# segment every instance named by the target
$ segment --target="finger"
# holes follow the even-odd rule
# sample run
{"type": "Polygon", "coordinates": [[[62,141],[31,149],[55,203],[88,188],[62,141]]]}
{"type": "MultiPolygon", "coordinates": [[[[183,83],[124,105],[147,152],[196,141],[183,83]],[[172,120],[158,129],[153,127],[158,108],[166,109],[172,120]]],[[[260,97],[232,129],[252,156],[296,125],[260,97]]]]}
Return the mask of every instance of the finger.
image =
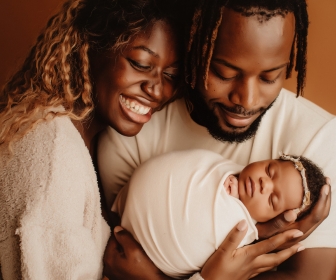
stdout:
{"type": "Polygon", "coordinates": [[[131,233],[124,229],[120,226],[118,226],[114,228],[114,233],[115,237],[122,249],[126,256],[138,250],[143,250],[139,243],[137,242],[131,234],[131,233]]]}
{"type": "Polygon", "coordinates": [[[231,230],[219,247],[218,250],[219,251],[230,254],[230,257],[234,251],[235,250],[236,250],[238,246],[243,239],[246,234],[248,228],[246,220],[242,220],[231,230]]]}
{"type": "Polygon", "coordinates": [[[321,190],[320,193],[319,199],[309,215],[305,216],[302,220],[299,221],[297,227],[295,224],[294,226],[306,234],[305,235],[304,237],[307,237],[329,214],[331,203],[330,186],[328,185],[324,185],[321,190]]]}
{"type": "Polygon", "coordinates": [[[265,254],[258,257],[254,260],[254,266],[257,267],[256,272],[259,273],[269,270],[279,265],[286,260],[292,256],[296,253],[301,251],[305,249],[305,247],[301,244],[299,243],[292,246],[291,247],[275,253],[265,254]]]}
{"type": "Polygon", "coordinates": [[[267,239],[255,244],[246,246],[247,253],[254,258],[273,251],[283,244],[295,238],[297,238],[303,235],[304,234],[300,231],[295,229],[292,229],[276,235],[268,239],[267,239]]]}
{"type": "Polygon", "coordinates": [[[295,222],[297,216],[295,212],[291,210],[289,210],[283,213],[282,213],[276,217],[264,223],[257,223],[256,226],[258,230],[258,234],[260,239],[263,239],[268,238],[276,234],[284,231],[289,229],[288,227],[295,222]]]}

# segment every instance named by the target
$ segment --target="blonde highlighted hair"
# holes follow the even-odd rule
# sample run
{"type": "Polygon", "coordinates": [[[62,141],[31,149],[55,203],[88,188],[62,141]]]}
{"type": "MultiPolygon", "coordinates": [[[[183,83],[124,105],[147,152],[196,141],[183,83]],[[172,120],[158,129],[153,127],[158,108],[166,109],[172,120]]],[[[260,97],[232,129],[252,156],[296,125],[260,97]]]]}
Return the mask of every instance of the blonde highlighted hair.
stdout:
{"type": "Polygon", "coordinates": [[[172,7],[166,0],[70,0],[65,2],[61,10],[49,20],[47,25],[38,38],[22,66],[4,86],[0,96],[0,145],[4,143],[10,143],[21,138],[40,122],[58,115],[65,115],[74,120],[84,121],[89,118],[94,108],[92,88],[92,82],[90,76],[90,53],[121,49],[135,37],[141,31],[153,25],[156,21],[163,20],[174,26],[172,7]],[[53,109],[63,105],[64,111],[55,110],[53,109]]]}

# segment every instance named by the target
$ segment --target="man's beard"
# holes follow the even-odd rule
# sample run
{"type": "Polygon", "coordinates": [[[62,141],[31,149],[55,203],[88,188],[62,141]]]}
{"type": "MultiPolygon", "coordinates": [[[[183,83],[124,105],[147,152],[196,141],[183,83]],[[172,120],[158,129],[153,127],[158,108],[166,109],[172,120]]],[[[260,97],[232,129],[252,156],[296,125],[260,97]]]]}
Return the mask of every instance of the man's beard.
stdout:
{"type": "MultiPolygon", "coordinates": [[[[211,136],[217,140],[224,142],[237,143],[241,143],[246,141],[254,137],[259,127],[261,121],[266,112],[271,108],[274,103],[276,99],[266,108],[261,109],[256,112],[245,112],[244,108],[240,106],[236,106],[235,108],[230,108],[226,107],[221,104],[218,106],[224,107],[227,111],[238,114],[246,115],[246,116],[261,112],[261,113],[245,131],[239,131],[239,128],[232,127],[233,130],[229,132],[222,129],[219,123],[219,119],[214,112],[214,109],[209,108],[202,95],[196,90],[192,90],[190,93],[190,100],[192,104],[193,109],[191,113],[191,117],[199,124],[206,127],[211,136]]],[[[226,125],[230,127],[230,123],[226,125]]]]}

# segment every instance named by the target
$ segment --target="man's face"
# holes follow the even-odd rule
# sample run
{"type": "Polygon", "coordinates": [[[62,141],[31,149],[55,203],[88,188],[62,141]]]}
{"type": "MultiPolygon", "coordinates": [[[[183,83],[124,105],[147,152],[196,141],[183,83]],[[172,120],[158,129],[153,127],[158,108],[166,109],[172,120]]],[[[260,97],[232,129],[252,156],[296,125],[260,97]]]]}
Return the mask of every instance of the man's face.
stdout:
{"type": "Polygon", "coordinates": [[[223,19],[218,32],[208,74],[207,88],[202,79],[197,80],[196,88],[200,95],[200,104],[206,107],[198,117],[201,121],[202,125],[206,126],[214,137],[224,141],[237,142],[242,142],[254,136],[263,115],[278,95],[282,87],[286,74],[286,68],[288,64],[294,37],[295,24],[294,15],[290,13],[284,17],[277,15],[266,21],[260,22],[256,16],[245,17],[231,9],[225,9],[223,13],[223,19]]]}
{"type": "Polygon", "coordinates": [[[248,210],[252,218],[259,222],[264,222],[269,220],[287,210],[299,208],[302,204],[303,194],[302,178],[298,170],[296,170],[293,163],[289,161],[273,160],[264,160],[266,161],[255,162],[245,167],[239,175],[238,182],[238,188],[239,198],[248,210]]]}

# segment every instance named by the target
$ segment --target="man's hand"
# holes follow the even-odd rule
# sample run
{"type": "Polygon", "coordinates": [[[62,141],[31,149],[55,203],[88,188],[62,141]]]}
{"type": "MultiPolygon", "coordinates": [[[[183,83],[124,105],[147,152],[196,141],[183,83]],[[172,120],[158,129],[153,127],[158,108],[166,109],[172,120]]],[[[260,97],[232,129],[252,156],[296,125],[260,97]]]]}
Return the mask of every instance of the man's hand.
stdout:
{"type": "Polygon", "coordinates": [[[291,210],[284,213],[267,222],[263,223],[257,223],[256,226],[258,230],[259,238],[264,239],[274,235],[275,234],[291,229],[297,229],[305,233],[300,237],[295,240],[291,240],[279,247],[279,249],[288,248],[294,244],[308,237],[322,222],[328,216],[330,209],[331,204],[330,185],[330,180],[331,179],[327,178],[327,184],[329,185],[324,185],[321,190],[319,199],[317,203],[309,215],[305,216],[301,221],[295,222],[296,218],[296,214],[291,210]]]}
{"type": "Polygon", "coordinates": [[[172,279],[165,275],[156,267],[143,250],[138,242],[133,238],[131,234],[118,225],[114,230],[114,235],[112,234],[105,250],[104,257],[104,275],[108,277],[111,280],[118,280],[125,279],[130,280],[165,279],[172,279]]]}
{"type": "Polygon", "coordinates": [[[247,226],[246,221],[242,220],[234,230],[233,228],[216,252],[208,259],[201,272],[202,277],[207,280],[220,280],[224,279],[237,280],[244,280],[255,276],[260,273],[271,269],[279,264],[297,252],[305,249],[301,244],[296,244],[289,248],[275,253],[266,254],[273,251],[280,246],[301,235],[303,233],[294,229],[279,234],[268,239],[255,244],[236,249],[240,242],[247,232],[247,226]]]}

